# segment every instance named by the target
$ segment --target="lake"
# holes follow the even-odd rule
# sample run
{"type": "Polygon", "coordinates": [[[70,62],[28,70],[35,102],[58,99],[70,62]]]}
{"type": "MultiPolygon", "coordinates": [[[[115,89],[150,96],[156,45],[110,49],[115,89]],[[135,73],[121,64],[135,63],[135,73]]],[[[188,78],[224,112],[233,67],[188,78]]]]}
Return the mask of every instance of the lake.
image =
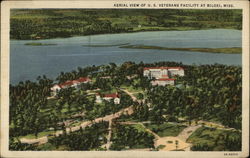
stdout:
{"type": "Polygon", "coordinates": [[[114,34],[96,35],[54,39],[42,40],[10,40],[10,82],[14,84],[20,81],[31,80],[35,80],[40,75],[44,75],[54,79],[61,71],[68,72],[80,67],[95,65],[107,64],[111,62],[118,64],[128,61],[151,63],[158,61],[170,61],[181,62],[184,64],[212,64],[217,63],[229,65],[242,65],[242,54],[228,54],[206,53],[168,50],[136,49],[131,49],[119,48],[119,46],[101,47],[90,47],[87,45],[114,45],[126,43],[133,45],[148,45],[165,47],[182,48],[190,47],[195,48],[213,48],[236,47],[242,47],[242,32],[238,30],[222,29],[213,29],[211,30],[174,31],[160,31],[146,32],[128,33],[114,34]],[[48,44],[56,44],[58,45],[36,46],[24,45],[30,42],[38,42],[48,44]]]}

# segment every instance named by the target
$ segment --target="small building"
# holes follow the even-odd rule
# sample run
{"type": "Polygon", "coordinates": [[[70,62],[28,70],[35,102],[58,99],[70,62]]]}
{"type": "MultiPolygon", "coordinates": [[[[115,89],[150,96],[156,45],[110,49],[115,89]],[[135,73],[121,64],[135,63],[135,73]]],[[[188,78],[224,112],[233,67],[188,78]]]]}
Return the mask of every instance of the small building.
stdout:
{"type": "Polygon", "coordinates": [[[60,85],[56,84],[52,87],[51,86],[52,95],[55,96],[62,88],[60,85]]]}
{"type": "Polygon", "coordinates": [[[103,94],[105,95],[96,94],[96,103],[102,103],[103,100],[110,101],[113,99],[114,100],[114,104],[120,104],[120,95],[117,93],[114,93],[110,94],[103,94]]]}
{"type": "Polygon", "coordinates": [[[154,86],[159,85],[159,86],[174,85],[175,83],[175,79],[163,78],[159,78],[161,79],[158,79],[151,81],[151,84],[154,86]]]}

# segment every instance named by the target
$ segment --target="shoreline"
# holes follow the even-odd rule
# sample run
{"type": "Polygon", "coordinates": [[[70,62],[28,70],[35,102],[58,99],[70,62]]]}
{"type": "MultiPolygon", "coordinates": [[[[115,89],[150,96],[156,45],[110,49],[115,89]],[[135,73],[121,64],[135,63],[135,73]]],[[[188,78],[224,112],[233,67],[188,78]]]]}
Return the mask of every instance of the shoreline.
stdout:
{"type": "MultiPolygon", "coordinates": [[[[55,74],[42,74],[38,75],[35,77],[34,78],[30,77],[29,79],[19,80],[20,81],[15,80],[11,80],[11,79],[10,77],[10,82],[9,84],[14,86],[18,84],[20,83],[18,82],[26,82],[24,81],[29,80],[33,82],[36,82],[36,78],[39,76],[46,75],[49,79],[56,80],[57,76],[61,74],[60,73],[61,71],[66,72],[70,72],[77,69],[77,67],[76,67],[69,70],[57,70],[59,71],[55,74]]],[[[218,64],[218,63],[208,64],[200,64],[196,63],[188,64],[183,64],[181,61],[181,64],[188,66],[199,66],[210,65],[214,65],[218,64]]],[[[219,65],[229,66],[238,67],[242,68],[242,64],[238,65],[234,65],[220,64],[220,62],[219,65]]],[[[124,62],[120,63],[115,63],[119,66],[121,66],[124,62]]],[[[165,62],[167,62],[162,60],[163,61],[157,61],[157,63],[165,62]]],[[[100,65],[95,65],[97,66],[106,65],[108,64],[98,64],[100,65]]],[[[166,61],[168,62],[173,62],[177,63],[179,62],[173,61],[166,61]]],[[[89,65],[87,66],[83,66],[81,67],[86,67],[91,66],[93,65],[89,65]]],[[[151,64],[155,62],[149,62],[151,63],[147,63],[147,64],[151,64]]],[[[134,63],[138,64],[141,62],[136,62],[134,63]]]]}
{"type": "Polygon", "coordinates": [[[47,38],[31,39],[20,39],[10,38],[10,42],[12,40],[21,41],[19,40],[28,41],[36,41],[45,40],[62,39],[78,37],[96,36],[101,35],[105,35],[122,34],[132,33],[149,32],[166,31],[194,31],[211,30],[222,29],[238,31],[242,31],[242,29],[226,28],[204,28],[200,29],[196,28],[188,28],[188,27],[183,29],[176,27],[178,28],[169,28],[157,30],[138,30],[125,32],[109,33],[103,33],[97,34],[99,33],[94,34],[84,35],[74,35],[66,37],[55,37],[47,38]]]}

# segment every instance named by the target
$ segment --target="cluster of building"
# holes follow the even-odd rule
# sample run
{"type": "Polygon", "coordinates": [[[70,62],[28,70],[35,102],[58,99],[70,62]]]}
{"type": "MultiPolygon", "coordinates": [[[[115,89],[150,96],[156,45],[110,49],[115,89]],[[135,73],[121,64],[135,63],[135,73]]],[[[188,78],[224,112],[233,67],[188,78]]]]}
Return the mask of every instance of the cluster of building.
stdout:
{"type": "Polygon", "coordinates": [[[169,85],[174,85],[175,83],[175,79],[171,78],[178,75],[179,76],[184,76],[184,69],[181,67],[146,67],[143,72],[143,76],[148,77],[150,79],[154,79],[151,82],[152,85],[158,85],[162,86],[169,85]]]}
{"type": "Polygon", "coordinates": [[[91,79],[87,77],[81,77],[78,79],[74,80],[70,80],[60,84],[55,84],[52,88],[51,86],[52,95],[54,96],[62,89],[66,88],[73,87],[77,89],[79,88],[81,84],[91,82],[91,79]]]}
{"type": "MultiPolygon", "coordinates": [[[[150,79],[152,79],[151,83],[153,86],[158,85],[162,86],[169,85],[173,85],[175,84],[175,80],[173,77],[178,75],[179,76],[184,76],[184,69],[181,67],[145,67],[143,72],[143,76],[147,77],[150,79]]],[[[69,80],[65,82],[60,84],[55,84],[52,88],[51,86],[52,96],[56,96],[57,93],[62,89],[72,87],[79,89],[81,84],[87,83],[91,82],[91,79],[87,77],[80,77],[79,79],[73,80],[69,80]]],[[[114,104],[120,104],[120,95],[117,93],[113,93],[111,94],[107,94],[99,95],[101,94],[96,94],[96,103],[102,103],[103,101],[104,100],[109,101],[113,100],[114,102],[114,104]]]]}
{"type": "Polygon", "coordinates": [[[118,93],[106,94],[100,95],[99,93],[97,94],[96,95],[96,103],[102,103],[104,99],[105,100],[110,102],[112,99],[114,102],[114,104],[120,104],[120,95],[118,93]]]}

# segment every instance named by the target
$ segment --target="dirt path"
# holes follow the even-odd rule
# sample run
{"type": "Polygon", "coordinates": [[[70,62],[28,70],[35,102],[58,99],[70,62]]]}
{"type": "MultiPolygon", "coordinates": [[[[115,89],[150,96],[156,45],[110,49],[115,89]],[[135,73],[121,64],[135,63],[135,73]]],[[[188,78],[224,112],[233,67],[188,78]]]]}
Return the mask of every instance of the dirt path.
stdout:
{"type": "Polygon", "coordinates": [[[124,91],[126,93],[131,97],[133,101],[137,102],[141,101],[137,99],[133,94],[134,93],[127,91],[129,90],[123,89],[120,88],[120,90],[124,91]]]}
{"type": "Polygon", "coordinates": [[[109,123],[109,129],[108,127],[109,132],[107,138],[107,140],[106,149],[109,150],[112,143],[111,141],[112,129],[112,120],[110,120],[109,123]]]}
{"type": "Polygon", "coordinates": [[[21,138],[20,142],[21,140],[21,143],[33,144],[37,144],[36,143],[40,145],[41,144],[47,143],[48,141],[48,137],[46,136],[42,137],[41,137],[37,139],[33,139],[21,138]]]}
{"type": "Polygon", "coordinates": [[[199,128],[202,126],[200,125],[196,125],[198,126],[190,126],[186,128],[181,132],[179,134],[177,137],[183,141],[185,141],[186,143],[186,141],[191,134],[199,128]]]}

